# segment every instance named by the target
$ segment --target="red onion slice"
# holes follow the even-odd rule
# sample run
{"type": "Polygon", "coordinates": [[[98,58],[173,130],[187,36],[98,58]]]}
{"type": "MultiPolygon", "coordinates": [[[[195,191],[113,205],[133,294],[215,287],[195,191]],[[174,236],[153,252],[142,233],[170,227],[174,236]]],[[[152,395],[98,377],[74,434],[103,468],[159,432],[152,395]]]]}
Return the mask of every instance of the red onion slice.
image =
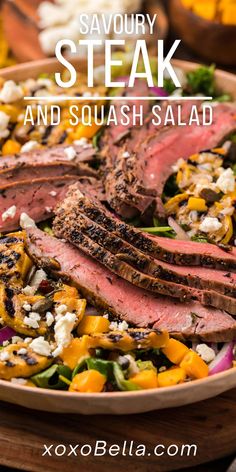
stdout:
{"type": "Polygon", "coordinates": [[[155,86],[151,87],[150,86],[150,91],[154,93],[157,97],[168,97],[169,95],[167,91],[163,88],[155,86]]]}
{"type": "Polygon", "coordinates": [[[209,375],[213,375],[217,373],[222,372],[231,368],[232,367],[233,359],[233,354],[234,342],[229,342],[231,343],[225,343],[224,345],[213,361],[209,364],[209,375]]]}
{"type": "Polygon", "coordinates": [[[188,235],[175,220],[171,217],[168,218],[168,223],[171,228],[175,231],[176,235],[176,239],[179,240],[190,240],[190,238],[188,235]]]}
{"type": "Polygon", "coordinates": [[[11,328],[6,326],[0,329],[0,345],[2,345],[4,341],[7,341],[13,337],[11,336],[15,336],[16,334],[16,332],[11,328]]]}

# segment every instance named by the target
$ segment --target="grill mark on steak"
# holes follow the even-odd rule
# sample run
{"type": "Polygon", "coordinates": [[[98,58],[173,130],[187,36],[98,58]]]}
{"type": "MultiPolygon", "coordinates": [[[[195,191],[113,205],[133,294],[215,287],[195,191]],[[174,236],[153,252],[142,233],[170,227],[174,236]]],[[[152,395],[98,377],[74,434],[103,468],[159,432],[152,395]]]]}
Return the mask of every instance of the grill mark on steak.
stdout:
{"type": "MultiPolygon", "coordinates": [[[[138,270],[148,275],[168,281],[198,289],[215,290],[226,296],[236,297],[236,276],[230,274],[230,279],[226,279],[221,271],[214,271],[214,276],[212,279],[212,270],[201,268],[187,268],[175,266],[175,267],[160,261],[156,260],[151,257],[146,255],[113,233],[109,232],[100,225],[86,217],[83,213],[79,213],[79,208],[70,201],[70,197],[66,197],[58,210],[59,216],[55,219],[54,224],[58,229],[59,233],[63,234],[64,223],[69,224],[73,220],[73,226],[86,235],[95,242],[114,254],[122,261],[126,262],[138,270]]],[[[211,303],[214,303],[214,298],[211,303]]]]}
{"type": "Polygon", "coordinates": [[[187,241],[181,241],[158,237],[153,237],[144,233],[120,220],[105,208],[99,201],[86,196],[86,192],[82,193],[80,189],[75,185],[70,187],[67,195],[72,197],[79,211],[84,214],[93,221],[97,223],[110,232],[114,233],[122,239],[133,245],[142,252],[150,255],[159,260],[172,264],[183,266],[200,266],[208,268],[214,268],[226,271],[236,271],[236,252],[234,248],[228,253],[212,244],[187,241]]]}
{"type": "MultiPolygon", "coordinates": [[[[55,235],[67,240],[78,247],[88,255],[92,257],[116,274],[131,283],[152,292],[184,300],[198,300],[203,304],[213,306],[217,308],[224,309],[232,315],[236,315],[236,299],[218,293],[210,290],[197,290],[193,288],[161,279],[157,275],[154,277],[134,267],[130,260],[126,261],[121,257],[117,256],[115,249],[112,253],[107,248],[101,236],[99,243],[95,242],[96,238],[90,235],[93,233],[93,225],[90,224],[86,235],[86,225],[78,215],[75,208],[71,209],[67,212],[60,211],[60,216],[56,217],[53,227],[55,235]]],[[[61,206],[66,206],[66,200],[61,206]]],[[[99,227],[96,233],[99,234],[99,227]]]]}
{"type": "Polygon", "coordinates": [[[85,297],[98,308],[107,310],[115,316],[140,327],[153,327],[157,329],[167,329],[170,334],[182,339],[189,339],[193,341],[224,342],[235,339],[236,333],[236,321],[225,312],[211,308],[204,307],[197,302],[190,302],[182,303],[178,301],[155,295],[138,288],[113,274],[94,260],[84,254],[78,249],[67,243],[50,236],[36,228],[29,228],[27,232],[27,244],[28,252],[37,265],[41,266],[54,277],[73,282],[85,297]],[[196,323],[190,313],[194,313],[201,318],[201,323],[196,323]]]}

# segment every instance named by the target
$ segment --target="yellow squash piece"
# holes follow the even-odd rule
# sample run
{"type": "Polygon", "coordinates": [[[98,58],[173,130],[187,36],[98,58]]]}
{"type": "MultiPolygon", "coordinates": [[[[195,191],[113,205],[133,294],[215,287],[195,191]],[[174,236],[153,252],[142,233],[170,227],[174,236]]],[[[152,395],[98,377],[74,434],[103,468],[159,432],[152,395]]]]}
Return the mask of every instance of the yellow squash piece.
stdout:
{"type": "Polygon", "coordinates": [[[178,207],[180,203],[189,198],[189,195],[186,193],[181,193],[183,194],[179,194],[169,199],[167,203],[163,206],[165,206],[166,213],[170,215],[170,214],[175,213],[175,212],[178,207]]]}
{"type": "Polygon", "coordinates": [[[17,141],[9,139],[9,140],[6,141],[2,147],[2,154],[3,156],[8,155],[20,153],[19,152],[21,148],[21,145],[17,141]]]}
{"type": "Polygon", "coordinates": [[[180,364],[180,367],[186,372],[187,376],[193,379],[200,379],[208,376],[208,374],[209,370],[207,365],[196,352],[189,350],[189,351],[184,357],[180,364]]]}
{"type": "Polygon", "coordinates": [[[53,361],[53,359],[38,355],[24,342],[16,344],[11,344],[3,348],[0,352],[0,379],[10,380],[12,378],[16,378],[21,377],[25,378],[30,377],[35,374],[45,369],[51,365],[53,361]],[[20,353],[22,349],[27,349],[27,354],[20,353]]]}
{"type": "Polygon", "coordinates": [[[32,266],[32,262],[28,256],[25,251],[25,232],[18,232],[14,233],[11,233],[7,235],[0,239],[0,252],[2,256],[0,264],[0,276],[4,274],[4,279],[7,280],[9,285],[13,285],[22,286],[23,282],[32,266]]]}
{"type": "Polygon", "coordinates": [[[168,333],[165,331],[161,332],[149,329],[129,329],[126,331],[110,331],[108,334],[104,333],[94,334],[89,336],[89,344],[91,348],[102,348],[110,350],[121,350],[125,352],[130,351],[134,349],[142,349],[159,348],[163,347],[167,344],[169,337],[168,333]]]}
{"type": "Polygon", "coordinates": [[[86,336],[84,336],[80,338],[73,338],[69,346],[65,348],[60,356],[60,357],[65,365],[66,365],[72,370],[84,359],[90,357],[89,348],[89,337],[85,335],[86,336]]]}
{"type": "Polygon", "coordinates": [[[96,123],[94,121],[91,126],[85,125],[84,126],[81,122],[75,129],[71,134],[73,138],[73,140],[78,140],[82,138],[86,138],[89,139],[93,137],[98,131],[101,127],[101,125],[96,125],[96,123]]]}
{"type": "Polygon", "coordinates": [[[232,220],[231,216],[227,215],[226,215],[224,219],[224,228],[226,231],[224,238],[221,241],[222,244],[228,244],[231,239],[233,235],[233,227],[232,220]]]}
{"type": "Polygon", "coordinates": [[[105,376],[98,371],[96,370],[91,369],[80,373],[76,375],[75,376],[72,381],[69,388],[69,391],[72,392],[95,393],[102,392],[102,391],[107,380],[105,376]]]}
{"type": "Polygon", "coordinates": [[[26,311],[23,307],[24,304],[31,305],[31,307],[37,302],[45,300],[45,297],[37,295],[33,296],[27,296],[23,294],[15,294],[8,290],[1,283],[0,288],[0,317],[4,320],[5,324],[13,329],[18,333],[26,335],[26,336],[35,337],[42,335],[45,335],[48,330],[48,326],[42,316],[37,322],[39,327],[35,328],[30,327],[24,319],[29,316],[29,311],[26,311]]]}
{"type": "Polygon", "coordinates": [[[167,387],[176,385],[184,382],[186,378],[186,373],[184,369],[180,367],[176,367],[167,370],[158,374],[158,382],[160,387],[167,387]]]}
{"type": "Polygon", "coordinates": [[[195,14],[207,20],[214,20],[216,13],[216,4],[215,0],[198,0],[194,2],[193,6],[193,10],[195,14]]]}
{"type": "Polygon", "coordinates": [[[80,336],[88,334],[101,333],[105,333],[109,331],[110,321],[102,316],[94,316],[86,315],[79,324],[78,328],[77,329],[77,334],[80,336]]]}
{"type": "Polygon", "coordinates": [[[190,197],[188,201],[188,206],[189,210],[191,210],[200,212],[204,212],[208,210],[205,199],[196,197],[190,197]]]}
{"type": "Polygon", "coordinates": [[[56,303],[56,306],[62,305],[66,305],[67,309],[67,311],[71,312],[76,313],[77,317],[77,320],[76,325],[81,321],[84,315],[86,307],[86,300],[80,298],[78,291],[75,287],[73,287],[63,284],[63,285],[62,289],[56,292],[55,293],[53,298],[55,303],[56,303]]]}
{"type": "Polygon", "coordinates": [[[152,369],[148,370],[144,370],[136,374],[129,379],[136,385],[142,389],[150,389],[157,388],[158,386],[158,376],[156,372],[152,369]]]}
{"type": "Polygon", "coordinates": [[[173,338],[170,338],[167,343],[165,347],[161,350],[165,355],[173,364],[177,364],[178,365],[182,360],[184,356],[188,353],[189,349],[186,345],[177,340],[173,338]]]}

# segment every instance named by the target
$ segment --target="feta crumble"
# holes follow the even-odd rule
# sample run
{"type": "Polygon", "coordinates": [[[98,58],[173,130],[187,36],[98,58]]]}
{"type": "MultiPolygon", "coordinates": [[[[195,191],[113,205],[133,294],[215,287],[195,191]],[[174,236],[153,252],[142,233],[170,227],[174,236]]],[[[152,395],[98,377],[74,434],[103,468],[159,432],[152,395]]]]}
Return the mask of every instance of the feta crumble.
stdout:
{"type": "Polygon", "coordinates": [[[13,344],[17,344],[23,342],[23,338],[19,336],[13,336],[11,340],[13,344]]]}
{"type": "Polygon", "coordinates": [[[31,140],[27,142],[21,147],[20,153],[29,152],[31,151],[39,146],[39,143],[37,141],[31,140]]]}
{"type": "Polygon", "coordinates": [[[73,331],[77,317],[74,313],[67,312],[65,315],[60,317],[57,321],[54,328],[55,335],[55,339],[57,346],[57,347],[52,353],[54,357],[60,355],[64,348],[68,346],[70,344],[72,337],[71,332],[73,331]]]}
{"type": "Polygon", "coordinates": [[[9,116],[5,113],[2,111],[0,111],[0,139],[3,138],[7,138],[5,137],[9,136],[10,132],[8,129],[8,125],[10,120],[10,116],[9,116]]]}
{"type": "Polygon", "coordinates": [[[50,191],[49,194],[50,195],[53,197],[54,197],[58,194],[57,193],[56,191],[50,191]]]}
{"type": "Polygon", "coordinates": [[[126,158],[130,157],[130,153],[127,151],[125,151],[122,155],[122,157],[126,158]]]}
{"type": "Polygon", "coordinates": [[[11,219],[13,219],[15,217],[16,211],[16,205],[13,205],[7,209],[3,214],[2,212],[2,220],[3,222],[10,218],[11,219]]]}
{"type": "Polygon", "coordinates": [[[233,191],[235,186],[235,177],[233,172],[231,168],[227,168],[227,169],[223,171],[216,182],[216,184],[221,191],[226,194],[233,191]]]}
{"type": "Polygon", "coordinates": [[[23,355],[27,354],[27,349],[26,348],[22,348],[18,350],[17,354],[19,355],[23,355]]]}
{"type": "Polygon", "coordinates": [[[66,313],[67,309],[67,306],[64,304],[60,304],[59,306],[55,307],[55,311],[58,316],[60,316],[66,313]]]}
{"type": "Polygon", "coordinates": [[[211,217],[208,217],[204,218],[199,227],[200,231],[205,232],[205,233],[218,231],[222,226],[222,223],[217,219],[219,218],[211,217]]]}
{"type": "Polygon", "coordinates": [[[216,355],[213,349],[208,346],[205,344],[200,344],[196,346],[196,351],[200,356],[206,363],[209,363],[215,359],[216,355]]]}
{"type": "Polygon", "coordinates": [[[18,385],[25,385],[27,384],[27,380],[23,378],[14,378],[14,377],[10,379],[11,383],[18,385]]]}
{"type": "Polygon", "coordinates": [[[36,290],[36,288],[34,287],[32,287],[28,285],[22,289],[22,293],[23,293],[28,296],[33,296],[35,294],[36,290]]]}
{"type": "Polygon", "coordinates": [[[31,312],[31,305],[29,303],[25,302],[22,306],[22,307],[24,310],[29,312],[30,310],[31,312]]]}
{"type": "Polygon", "coordinates": [[[38,269],[40,270],[36,270],[35,274],[33,276],[31,281],[31,285],[37,290],[40,285],[42,281],[47,279],[47,275],[45,271],[42,269],[38,269]]]}
{"type": "Polygon", "coordinates": [[[26,229],[34,227],[36,227],[35,221],[31,218],[25,213],[23,211],[20,216],[20,225],[22,229],[26,229]]]}
{"type": "Polygon", "coordinates": [[[0,352],[0,361],[4,361],[2,362],[9,360],[10,358],[10,356],[8,352],[2,351],[4,352],[0,352]]]}
{"type": "Polygon", "coordinates": [[[54,321],[54,317],[51,312],[47,312],[46,315],[46,323],[49,328],[53,323],[54,321]]]}
{"type": "Polygon", "coordinates": [[[76,152],[74,148],[71,146],[69,147],[64,149],[64,153],[65,153],[67,158],[69,161],[73,160],[76,156],[76,152]]]}
{"type": "Polygon", "coordinates": [[[4,84],[0,92],[0,100],[4,103],[11,103],[16,101],[22,98],[23,96],[23,92],[21,86],[17,85],[14,81],[10,80],[9,80],[4,83],[4,84]]]}
{"type": "Polygon", "coordinates": [[[42,355],[40,356],[45,356],[47,357],[51,355],[51,347],[48,341],[45,340],[43,336],[39,336],[41,337],[36,338],[30,343],[29,347],[37,354],[42,355]]]}
{"type": "Polygon", "coordinates": [[[129,326],[127,322],[126,321],[118,322],[113,322],[115,321],[111,322],[109,327],[111,331],[112,330],[116,330],[123,331],[127,330],[129,326]]]}
{"type": "Polygon", "coordinates": [[[39,327],[39,323],[38,322],[41,318],[39,314],[35,312],[30,312],[29,315],[24,317],[24,323],[31,328],[35,329],[39,327]]]}

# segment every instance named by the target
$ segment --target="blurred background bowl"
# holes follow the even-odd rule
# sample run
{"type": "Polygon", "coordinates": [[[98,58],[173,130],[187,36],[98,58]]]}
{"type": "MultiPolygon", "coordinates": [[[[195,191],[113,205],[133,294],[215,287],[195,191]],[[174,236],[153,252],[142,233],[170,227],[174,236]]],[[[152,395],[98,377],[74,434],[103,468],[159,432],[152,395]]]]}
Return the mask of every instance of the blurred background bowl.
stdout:
{"type": "Polygon", "coordinates": [[[236,25],[225,25],[212,21],[206,20],[184,7],[181,0],[170,0],[169,5],[170,22],[179,38],[196,53],[201,57],[207,60],[228,66],[232,65],[236,65],[236,25]]]}

